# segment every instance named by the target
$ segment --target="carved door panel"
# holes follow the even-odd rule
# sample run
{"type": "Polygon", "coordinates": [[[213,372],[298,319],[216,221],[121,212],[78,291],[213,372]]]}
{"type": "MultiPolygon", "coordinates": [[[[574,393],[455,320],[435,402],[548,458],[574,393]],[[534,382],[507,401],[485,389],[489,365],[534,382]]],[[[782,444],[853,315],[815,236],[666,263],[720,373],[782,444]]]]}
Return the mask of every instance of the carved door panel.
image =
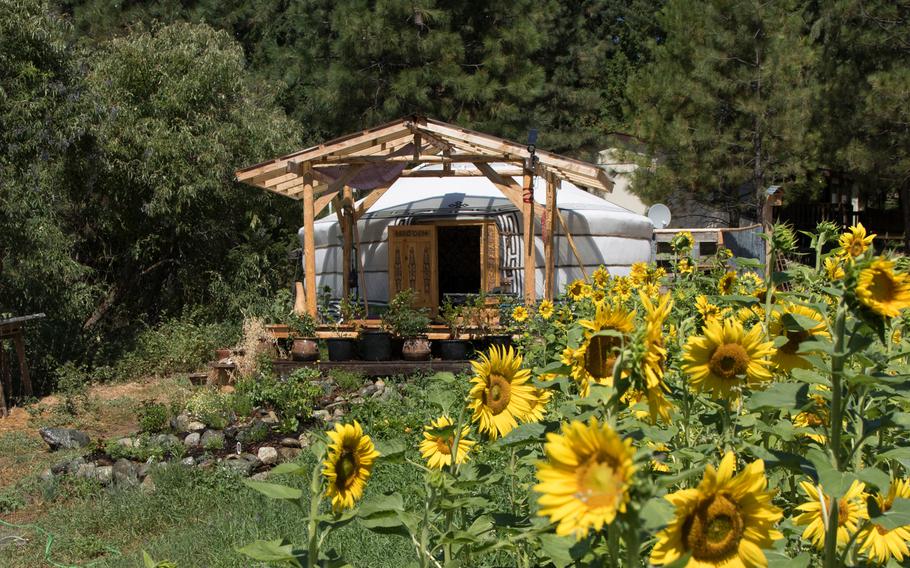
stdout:
{"type": "Polygon", "coordinates": [[[483,224],[481,250],[481,261],[482,287],[485,292],[490,292],[500,285],[499,232],[495,222],[487,222],[483,224]]]}
{"type": "Polygon", "coordinates": [[[415,307],[429,307],[432,314],[436,314],[439,302],[438,295],[438,284],[436,227],[431,225],[388,226],[389,260],[389,299],[403,289],[410,288],[415,291],[415,307]]]}

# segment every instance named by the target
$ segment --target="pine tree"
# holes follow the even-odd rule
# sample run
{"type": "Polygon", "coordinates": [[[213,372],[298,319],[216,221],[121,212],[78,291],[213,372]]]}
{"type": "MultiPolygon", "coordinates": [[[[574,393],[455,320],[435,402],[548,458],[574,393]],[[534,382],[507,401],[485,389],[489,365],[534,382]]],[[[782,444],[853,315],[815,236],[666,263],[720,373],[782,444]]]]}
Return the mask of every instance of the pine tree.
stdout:
{"type": "Polygon", "coordinates": [[[806,32],[807,25],[796,1],[766,3],[743,0],[671,0],[657,18],[667,37],[653,45],[654,62],[642,69],[631,83],[630,96],[634,106],[634,130],[658,158],[656,167],[639,168],[633,189],[648,200],[660,200],[675,191],[728,210],[731,224],[736,224],[742,214],[758,216],[768,184],[800,184],[814,165],[814,138],[809,124],[816,88],[812,71],[816,55],[806,32]]]}

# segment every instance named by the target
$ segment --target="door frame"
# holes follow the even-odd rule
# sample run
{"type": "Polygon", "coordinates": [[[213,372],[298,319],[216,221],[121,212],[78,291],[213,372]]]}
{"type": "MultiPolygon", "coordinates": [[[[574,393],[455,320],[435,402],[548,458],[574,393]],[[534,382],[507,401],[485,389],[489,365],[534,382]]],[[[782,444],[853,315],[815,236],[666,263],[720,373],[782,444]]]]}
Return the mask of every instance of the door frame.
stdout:
{"type": "MultiPolygon", "coordinates": [[[[438,226],[481,226],[480,247],[480,273],[481,277],[480,288],[482,292],[488,292],[500,285],[500,252],[498,227],[494,219],[457,219],[453,220],[442,220],[430,221],[420,224],[432,224],[438,226]]],[[[438,290],[438,277],[437,280],[437,297],[441,296],[438,290]]],[[[438,231],[435,236],[438,240],[438,231]]]]}

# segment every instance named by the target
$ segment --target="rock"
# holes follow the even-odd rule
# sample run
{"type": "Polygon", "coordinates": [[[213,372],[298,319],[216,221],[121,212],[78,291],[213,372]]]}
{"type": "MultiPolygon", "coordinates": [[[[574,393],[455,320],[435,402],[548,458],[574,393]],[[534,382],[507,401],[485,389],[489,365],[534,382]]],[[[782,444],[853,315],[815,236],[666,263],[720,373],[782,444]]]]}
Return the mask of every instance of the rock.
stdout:
{"type": "Polygon", "coordinates": [[[181,444],[181,440],[176,436],[172,434],[166,433],[168,434],[160,434],[155,437],[154,441],[157,445],[165,447],[170,446],[176,446],[181,444]]]}
{"type": "Polygon", "coordinates": [[[252,475],[250,479],[256,481],[265,481],[268,479],[270,471],[264,471],[259,473],[252,475]]]}
{"type": "Polygon", "coordinates": [[[123,447],[130,448],[134,448],[139,446],[139,440],[127,437],[125,437],[117,440],[116,444],[123,447]]]}
{"type": "Polygon", "coordinates": [[[364,398],[359,396],[358,396],[351,399],[351,404],[361,404],[364,402],[364,398]]]}
{"type": "Polygon", "coordinates": [[[191,456],[189,456],[185,458],[179,463],[183,466],[190,467],[191,467],[195,465],[195,459],[191,456]]]}
{"type": "Polygon", "coordinates": [[[276,424],[280,422],[275,412],[270,410],[265,415],[260,418],[261,422],[268,424],[276,424]]]}
{"type": "Polygon", "coordinates": [[[245,477],[249,477],[256,466],[250,461],[243,459],[224,460],[223,464],[225,468],[233,471],[245,477]]]}
{"type": "Polygon", "coordinates": [[[345,412],[339,407],[340,408],[335,408],[333,414],[333,419],[338,419],[342,418],[345,414],[345,412]]]}
{"type": "Polygon", "coordinates": [[[188,431],[193,432],[201,432],[205,430],[206,426],[202,422],[196,421],[190,421],[187,426],[188,431]]]}
{"type": "Polygon", "coordinates": [[[331,421],[331,414],[328,410],[320,409],[314,411],[312,417],[315,419],[321,419],[326,422],[331,421]]]}
{"type": "Polygon", "coordinates": [[[281,447],[276,451],[278,451],[279,461],[284,462],[294,461],[301,453],[303,451],[299,448],[285,447],[281,447]]]}
{"type": "Polygon", "coordinates": [[[224,428],[223,432],[225,439],[230,440],[235,439],[238,435],[238,434],[242,429],[235,425],[230,425],[224,428]]]}
{"type": "Polygon", "coordinates": [[[274,464],[278,462],[279,456],[278,451],[274,448],[269,446],[265,446],[258,449],[257,457],[263,464],[270,465],[274,464]]]}
{"type": "Polygon", "coordinates": [[[383,379],[380,378],[375,381],[374,384],[375,387],[380,390],[385,388],[386,385],[383,379]]]}
{"type": "Polygon", "coordinates": [[[39,479],[43,482],[49,482],[54,479],[54,475],[53,470],[49,468],[42,471],[39,475],[39,479]]]}
{"type": "Polygon", "coordinates": [[[215,459],[207,458],[209,459],[203,459],[198,462],[195,466],[201,469],[207,469],[212,467],[216,463],[217,463],[215,459]]]}
{"type": "Polygon", "coordinates": [[[40,428],[39,433],[52,452],[61,449],[76,449],[84,447],[90,443],[90,438],[86,433],[78,430],[65,428],[40,428]]]}
{"type": "Polygon", "coordinates": [[[184,433],[189,432],[189,425],[191,421],[190,417],[186,413],[182,413],[177,416],[171,419],[171,425],[174,430],[178,433],[184,433]]]}
{"type": "Polygon", "coordinates": [[[86,463],[85,459],[82,457],[77,457],[67,463],[66,469],[66,473],[71,475],[75,475],[78,471],[80,467],[86,463]]]}
{"type": "Polygon", "coordinates": [[[146,476],[140,485],[140,490],[146,493],[151,493],[156,490],[156,486],[154,481],[151,476],[146,476]]]}
{"type": "Polygon", "coordinates": [[[76,458],[76,460],[69,460],[57,463],[51,466],[51,470],[54,475],[59,475],[67,473],[69,469],[71,462],[78,460],[83,460],[74,465],[73,472],[82,463],[85,461],[81,458],[76,458]]]}
{"type": "Polygon", "coordinates": [[[188,447],[194,447],[200,445],[201,436],[198,432],[194,432],[187,435],[184,440],[183,444],[188,447]]]}
{"type": "Polygon", "coordinates": [[[299,439],[291,437],[288,437],[281,439],[280,444],[281,446],[289,448],[301,448],[301,443],[299,439]]]}
{"type": "Polygon", "coordinates": [[[118,459],[112,467],[112,476],[115,484],[123,486],[134,486],[139,484],[136,465],[131,461],[124,459],[118,459]]]}
{"type": "Polygon", "coordinates": [[[77,470],[75,476],[87,479],[91,479],[95,478],[97,466],[92,463],[86,463],[79,466],[77,470]]]}
{"type": "Polygon", "coordinates": [[[305,432],[300,434],[298,438],[299,444],[301,448],[305,448],[309,446],[311,442],[311,438],[309,432],[305,432]]]}
{"type": "Polygon", "coordinates": [[[222,431],[218,430],[206,430],[202,435],[200,441],[201,445],[205,448],[214,449],[225,447],[225,437],[222,431]]]}
{"type": "Polygon", "coordinates": [[[261,462],[257,455],[250,453],[243,453],[240,457],[245,460],[250,462],[257,466],[261,464],[261,462]]]}
{"type": "Polygon", "coordinates": [[[154,464],[146,462],[139,465],[137,469],[137,477],[141,480],[147,477],[150,471],[154,464]]]}
{"type": "Polygon", "coordinates": [[[362,388],[360,392],[361,396],[366,397],[371,395],[377,391],[378,389],[375,384],[371,383],[362,388]]]}
{"type": "Polygon", "coordinates": [[[112,482],[113,478],[113,466],[98,466],[95,471],[95,478],[103,485],[108,485],[112,482]]]}

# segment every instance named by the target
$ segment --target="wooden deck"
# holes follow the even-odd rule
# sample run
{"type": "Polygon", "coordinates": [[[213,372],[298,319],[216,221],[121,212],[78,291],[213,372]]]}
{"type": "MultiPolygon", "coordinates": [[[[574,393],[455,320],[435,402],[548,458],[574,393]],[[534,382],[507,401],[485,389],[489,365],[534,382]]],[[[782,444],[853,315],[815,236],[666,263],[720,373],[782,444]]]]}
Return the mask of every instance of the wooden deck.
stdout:
{"type": "Polygon", "coordinates": [[[300,368],[309,367],[314,367],[325,373],[333,369],[341,369],[359,373],[366,376],[376,377],[411,374],[420,371],[429,373],[442,372],[460,373],[471,370],[470,360],[445,361],[441,360],[415,361],[396,360],[388,361],[368,361],[356,360],[341,362],[322,361],[310,362],[305,362],[281,359],[272,361],[277,374],[283,377],[300,368]]]}

